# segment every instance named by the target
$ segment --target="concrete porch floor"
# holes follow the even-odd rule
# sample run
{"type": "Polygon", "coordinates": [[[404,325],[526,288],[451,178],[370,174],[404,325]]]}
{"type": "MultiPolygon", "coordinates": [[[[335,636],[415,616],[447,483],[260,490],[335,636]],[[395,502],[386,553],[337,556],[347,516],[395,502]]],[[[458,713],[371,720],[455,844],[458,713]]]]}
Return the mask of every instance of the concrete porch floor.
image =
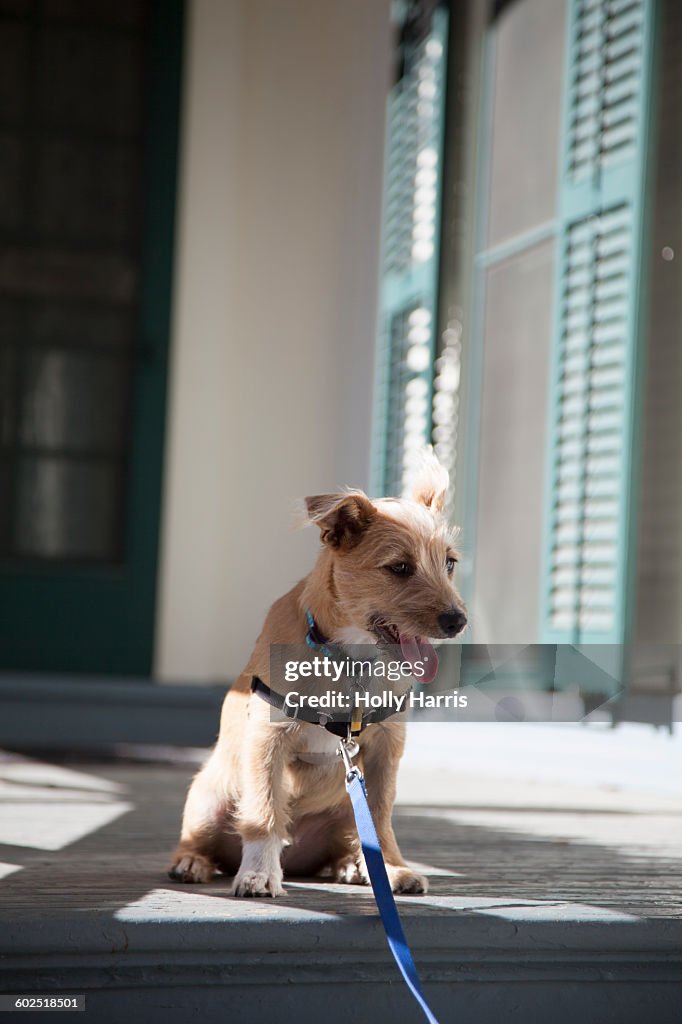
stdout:
{"type": "MultiPolygon", "coordinates": [[[[425,987],[442,1024],[523,1021],[678,1022],[682,1019],[682,779],[679,741],[648,731],[597,731],[575,727],[413,725],[402,770],[395,826],[405,854],[431,877],[428,896],[399,898],[400,910],[425,987]]],[[[420,1014],[404,990],[388,953],[369,890],[314,881],[287,884],[287,895],[278,901],[230,899],[225,878],[203,887],[173,885],[164,872],[175,839],[192,763],[30,759],[6,752],[0,764],[0,993],[84,993],[91,1021],[270,1021],[419,1021],[420,1014]]]]}

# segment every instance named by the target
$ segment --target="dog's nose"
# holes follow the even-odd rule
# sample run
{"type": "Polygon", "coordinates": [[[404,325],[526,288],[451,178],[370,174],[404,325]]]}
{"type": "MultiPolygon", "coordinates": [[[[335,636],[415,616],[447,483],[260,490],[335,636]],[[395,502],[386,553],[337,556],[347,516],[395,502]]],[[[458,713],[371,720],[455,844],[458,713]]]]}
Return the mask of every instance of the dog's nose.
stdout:
{"type": "Polygon", "coordinates": [[[466,614],[458,609],[453,609],[438,616],[438,623],[444,634],[449,637],[454,637],[463,629],[467,622],[466,614]]]}

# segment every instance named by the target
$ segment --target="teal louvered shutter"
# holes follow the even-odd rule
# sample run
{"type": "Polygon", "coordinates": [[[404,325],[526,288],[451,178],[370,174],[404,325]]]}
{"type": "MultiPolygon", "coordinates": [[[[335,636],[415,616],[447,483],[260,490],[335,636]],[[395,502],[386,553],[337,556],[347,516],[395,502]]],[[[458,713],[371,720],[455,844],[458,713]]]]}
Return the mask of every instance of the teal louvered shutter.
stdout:
{"type": "Polygon", "coordinates": [[[446,69],[447,11],[438,7],[434,12],[428,37],[405,50],[403,74],[390,92],[388,106],[377,361],[377,384],[375,394],[375,427],[373,445],[373,488],[376,493],[400,495],[408,488],[414,452],[430,441],[433,365],[435,355],[442,162],[446,69]]]}
{"type": "Polygon", "coordinates": [[[653,0],[570,0],[570,14],[557,258],[550,449],[546,511],[544,590],[542,609],[542,634],[544,642],[619,645],[627,638],[631,611],[633,507],[636,470],[636,426],[642,339],[639,330],[643,258],[642,248],[652,40],[653,0]]]}

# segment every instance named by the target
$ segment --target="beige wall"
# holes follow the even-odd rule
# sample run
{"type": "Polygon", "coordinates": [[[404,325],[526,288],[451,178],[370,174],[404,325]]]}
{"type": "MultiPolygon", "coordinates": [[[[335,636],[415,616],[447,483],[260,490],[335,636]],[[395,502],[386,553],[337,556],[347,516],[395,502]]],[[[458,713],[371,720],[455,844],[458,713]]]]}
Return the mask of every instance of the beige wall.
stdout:
{"type": "Polygon", "coordinates": [[[346,484],[367,485],[380,217],[384,116],[390,52],[389,0],[193,0],[189,9],[173,339],[155,670],[161,679],[209,681],[234,676],[242,669],[269,603],[308,570],[318,543],[312,532],[291,533],[291,508],[297,496],[346,484]]]}

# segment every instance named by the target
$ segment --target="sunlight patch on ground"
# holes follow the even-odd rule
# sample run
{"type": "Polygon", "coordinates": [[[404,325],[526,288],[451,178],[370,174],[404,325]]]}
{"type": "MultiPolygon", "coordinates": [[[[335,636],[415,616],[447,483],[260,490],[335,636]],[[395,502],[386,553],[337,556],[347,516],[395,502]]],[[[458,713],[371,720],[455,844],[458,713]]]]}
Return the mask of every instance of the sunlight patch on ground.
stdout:
{"type": "Polygon", "coordinates": [[[542,810],[456,810],[423,808],[420,814],[460,825],[516,834],[525,838],[533,837],[554,841],[589,843],[613,848],[625,855],[639,855],[656,858],[682,858],[682,816],[678,814],[652,814],[641,816],[628,814],[592,815],[581,813],[548,813],[542,810]]]}
{"type": "Polygon", "coordinates": [[[63,802],[56,794],[52,802],[36,801],[29,798],[25,803],[11,802],[11,817],[6,813],[0,817],[0,843],[51,851],[57,851],[108,824],[123,814],[133,809],[133,805],[125,802],[101,803],[83,802],[79,803],[63,802]]]}
{"type": "Polygon", "coordinates": [[[117,920],[128,922],[165,922],[200,923],[225,920],[251,922],[261,919],[289,921],[301,921],[328,920],[339,916],[335,914],[305,910],[289,906],[272,899],[235,899],[226,894],[210,895],[171,889],[154,889],[142,898],[118,910],[114,915],[117,920]]]}
{"type": "Polygon", "coordinates": [[[407,860],[408,866],[419,873],[432,877],[463,877],[461,872],[457,872],[449,869],[433,866],[425,863],[421,863],[410,860],[407,860]]]}
{"type": "Polygon", "coordinates": [[[7,877],[12,874],[22,869],[22,866],[18,865],[11,864],[3,862],[0,862],[0,879],[7,877]]]}
{"type": "Polygon", "coordinates": [[[86,790],[62,789],[58,787],[42,786],[30,786],[5,782],[0,779],[0,803],[9,805],[11,814],[16,803],[37,802],[51,803],[58,799],[60,804],[76,803],[81,804],[85,799],[88,803],[111,804],[111,794],[86,790]]]}
{"type": "Polygon", "coordinates": [[[111,794],[118,794],[124,791],[124,787],[116,782],[90,774],[59,766],[29,760],[13,754],[8,756],[12,759],[7,761],[0,758],[0,780],[17,784],[55,788],[94,791],[111,794]]]}
{"type": "Polygon", "coordinates": [[[0,752],[0,830],[0,843],[56,852],[113,821],[133,808],[133,804],[116,798],[125,792],[124,786],[93,774],[34,761],[19,755],[0,752]]]}
{"type": "Polygon", "coordinates": [[[451,896],[427,895],[423,896],[400,896],[396,897],[399,904],[417,904],[422,907],[427,906],[435,909],[492,916],[511,921],[612,922],[634,922],[640,920],[636,916],[588,904],[549,901],[517,900],[513,898],[483,898],[451,896]]]}

